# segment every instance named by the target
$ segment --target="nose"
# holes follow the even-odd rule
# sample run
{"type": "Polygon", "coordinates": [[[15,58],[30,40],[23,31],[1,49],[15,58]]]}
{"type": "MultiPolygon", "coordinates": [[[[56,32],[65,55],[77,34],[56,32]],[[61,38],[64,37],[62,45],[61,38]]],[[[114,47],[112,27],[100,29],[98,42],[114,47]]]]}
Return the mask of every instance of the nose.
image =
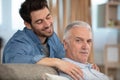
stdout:
{"type": "Polygon", "coordinates": [[[46,20],[45,18],[44,23],[45,26],[50,26],[50,24],[49,20],[46,20]]]}
{"type": "Polygon", "coordinates": [[[83,42],[82,47],[82,49],[88,49],[89,46],[87,42],[83,42]]]}

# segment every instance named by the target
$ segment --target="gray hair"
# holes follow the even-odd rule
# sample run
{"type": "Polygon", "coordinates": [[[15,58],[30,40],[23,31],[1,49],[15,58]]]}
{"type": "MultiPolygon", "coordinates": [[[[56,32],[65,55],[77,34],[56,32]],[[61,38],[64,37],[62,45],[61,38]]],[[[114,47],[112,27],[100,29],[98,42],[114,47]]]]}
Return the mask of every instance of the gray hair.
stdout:
{"type": "Polygon", "coordinates": [[[71,29],[74,27],[85,27],[91,31],[91,28],[89,24],[85,22],[81,21],[75,21],[67,25],[66,30],[65,28],[63,39],[67,39],[70,34],[69,31],[71,29]]]}

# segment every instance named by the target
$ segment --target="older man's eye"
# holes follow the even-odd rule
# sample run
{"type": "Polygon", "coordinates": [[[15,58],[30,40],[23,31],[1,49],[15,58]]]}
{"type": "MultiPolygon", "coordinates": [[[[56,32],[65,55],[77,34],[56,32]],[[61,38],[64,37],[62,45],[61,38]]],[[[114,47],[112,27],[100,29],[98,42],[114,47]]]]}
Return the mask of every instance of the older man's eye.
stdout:
{"type": "Polygon", "coordinates": [[[76,40],[78,42],[81,40],[76,40]]]}
{"type": "Polygon", "coordinates": [[[92,40],[89,40],[87,41],[89,45],[90,44],[92,43],[92,40]]]}
{"type": "Polygon", "coordinates": [[[76,42],[81,42],[81,40],[76,40],[76,42]]]}

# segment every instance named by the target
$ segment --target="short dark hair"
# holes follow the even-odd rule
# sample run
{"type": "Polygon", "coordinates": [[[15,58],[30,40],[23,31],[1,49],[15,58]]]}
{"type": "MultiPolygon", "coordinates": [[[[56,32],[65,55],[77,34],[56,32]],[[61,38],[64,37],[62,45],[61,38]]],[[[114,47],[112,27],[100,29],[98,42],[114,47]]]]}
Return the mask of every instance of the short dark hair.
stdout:
{"type": "Polygon", "coordinates": [[[46,6],[49,10],[48,5],[46,0],[24,0],[26,1],[21,4],[21,9],[20,7],[19,13],[23,20],[31,24],[31,18],[30,14],[33,10],[34,11],[45,8],[46,6]]]}
{"type": "Polygon", "coordinates": [[[0,37],[0,50],[2,48],[3,44],[3,38],[0,37]]]}

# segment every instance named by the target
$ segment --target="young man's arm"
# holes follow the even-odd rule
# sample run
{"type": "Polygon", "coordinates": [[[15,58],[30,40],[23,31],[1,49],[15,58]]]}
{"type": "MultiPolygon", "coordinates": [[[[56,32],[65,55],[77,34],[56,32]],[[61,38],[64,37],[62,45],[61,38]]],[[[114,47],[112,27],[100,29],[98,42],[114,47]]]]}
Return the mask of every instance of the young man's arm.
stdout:
{"type": "Polygon", "coordinates": [[[71,76],[74,80],[78,80],[82,77],[83,79],[83,73],[81,69],[77,66],[73,64],[62,60],[57,58],[44,58],[42,59],[36,63],[39,64],[40,64],[52,67],[54,67],[63,72],[71,76]]]}

